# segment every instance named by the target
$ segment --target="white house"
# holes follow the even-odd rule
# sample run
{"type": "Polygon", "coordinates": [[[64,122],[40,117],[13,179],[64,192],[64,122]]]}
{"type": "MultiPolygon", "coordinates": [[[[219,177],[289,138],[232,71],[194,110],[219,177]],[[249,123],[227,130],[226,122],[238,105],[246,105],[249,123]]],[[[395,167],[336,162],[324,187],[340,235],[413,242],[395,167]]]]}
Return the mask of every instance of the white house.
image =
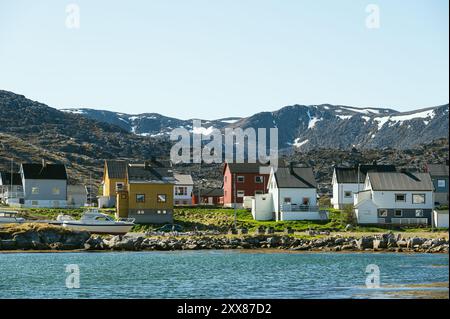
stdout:
{"type": "Polygon", "coordinates": [[[7,203],[9,201],[14,201],[18,202],[19,198],[23,198],[23,193],[22,182],[20,174],[16,173],[0,172],[0,202],[3,202],[7,203]]]}
{"type": "Polygon", "coordinates": [[[449,210],[434,210],[433,213],[433,226],[437,228],[449,228],[449,210]]]}
{"type": "Polygon", "coordinates": [[[78,185],[67,185],[67,203],[68,207],[74,208],[78,208],[83,207],[87,204],[88,200],[88,195],[87,190],[85,186],[80,184],[78,185]]]}
{"type": "Polygon", "coordinates": [[[180,174],[174,173],[175,180],[174,191],[174,205],[178,206],[179,205],[192,205],[192,195],[194,183],[191,175],[180,174]]]}
{"type": "Polygon", "coordinates": [[[354,194],[364,189],[364,182],[368,171],[381,172],[394,171],[397,169],[392,165],[377,165],[363,165],[347,168],[349,167],[334,167],[332,181],[333,196],[331,200],[331,203],[335,209],[342,209],[347,205],[353,205],[354,201],[354,194]],[[358,181],[358,176],[359,178],[359,184],[358,181]]]}
{"type": "Polygon", "coordinates": [[[276,221],[297,220],[323,220],[328,218],[326,212],[320,212],[317,205],[317,196],[316,183],[312,169],[309,167],[299,167],[291,165],[288,167],[279,167],[276,171],[272,167],[268,182],[268,194],[257,194],[252,202],[252,213],[255,219],[260,220],[270,220],[275,219],[276,221]]]}
{"type": "Polygon", "coordinates": [[[431,224],[431,218],[433,206],[433,185],[429,173],[388,172],[367,172],[364,189],[355,195],[354,200],[355,212],[357,220],[359,224],[395,224],[399,225],[410,224],[431,224]]]}

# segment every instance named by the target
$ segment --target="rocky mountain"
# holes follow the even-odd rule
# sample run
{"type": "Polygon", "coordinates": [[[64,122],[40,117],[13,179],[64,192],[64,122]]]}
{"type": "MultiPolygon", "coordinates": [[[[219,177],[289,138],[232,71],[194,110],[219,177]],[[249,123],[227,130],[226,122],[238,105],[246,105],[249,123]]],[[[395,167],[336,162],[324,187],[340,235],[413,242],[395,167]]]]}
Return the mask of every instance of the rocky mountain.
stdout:
{"type": "Polygon", "coordinates": [[[9,162],[12,157],[15,162],[40,161],[43,157],[51,162],[58,162],[66,164],[71,169],[81,172],[84,177],[89,176],[89,172],[93,172],[94,177],[100,174],[103,160],[113,158],[147,158],[153,156],[166,155],[170,146],[169,142],[139,136],[131,133],[117,126],[93,120],[78,114],[72,114],[60,111],[41,103],[36,102],[14,93],[0,90],[0,169],[9,169],[9,162]]]}
{"type": "MultiPolygon", "coordinates": [[[[280,145],[292,150],[286,158],[314,166],[321,193],[327,193],[330,181],[331,168],[333,164],[353,165],[355,161],[368,162],[375,160],[388,163],[394,162],[401,166],[410,165],[421,168],[426,162],[443,163],[448,157],[448,105],[441,106],[404,113],[389,109],[366,108],[326,105],[308,106],[297,105],[285,107],[275,112],[262,112],[247,118],[232,118],[204,121],[203,133],[208,133],[213,126],[219,128],[278,127],[280,145]]],[[[74,109],[61,111],[14,93],[0,90],[0,170],[9,170],[11,157],[17,170],[19,162],[38,162],[43,158],[49,161],[66,164],[71,179],[86,182],[90,175],[98,182],[101,175],[104,159],[119,159],[140,160],[154,156],[168,157],[171,144],[167,137],[172,128],[183,127],[192,130],[192,122],[168,117],[153,113],[136,115],[86,109],[74,109]]],[[[177,168],[182,171],[193,174],[195,180],[207,185],[221,186],[220,164],[210,165],[184,164],[177,168]]]]}
{"type": "MultiPolygon", "coordinates": [[[[279,144],[280,149],[299,149],[305,151],[321,147],[340,149],[347,149],[353,147],[370,149],[387,147],[404,148],[409,148],[422,143],[427,143],[439,138],[447,137],[449,128],[448,104],[407,112],[399,112],[392,109],[376,108],[362,108],[337,105],[325,104],[321,105],[299,105],[287,106],[273,112],[261,112],[247,118],[233,118],[214,120],[203,120],[203,133],[209,132],[211,128],[217,128],[222,130],[226,128],[278,128],[279,144]]],[[[167,137],[173,128],[182,127],[192,130],[192,120],[181,120],[167,117],[154,113],[134,115],[89,109],[68,109],[64,112],[80,114],[89,118],[119,126],[127,131],[141,135],[167,137]]]]}
{"type": "MultiPolygon", "coordinates": [[[[82,115],[88,118],[118,126],[129,132],[133,133],[137,135],[155,137],[168,136],[174,128],[185,128],[192,131],[193,119],[183,120],[170,117],[167,117],[157,113],[147,113],[135,115],[108,111],[85,108],[78,108],[76,109],[62,109],[63,112],[82,115]]],[[[217,120],[201,120],[202,124],[207,127],[214,127],[220,129],[227,127],[230,123],[234,123],[242,118],[231,117],[217,120]]]]}

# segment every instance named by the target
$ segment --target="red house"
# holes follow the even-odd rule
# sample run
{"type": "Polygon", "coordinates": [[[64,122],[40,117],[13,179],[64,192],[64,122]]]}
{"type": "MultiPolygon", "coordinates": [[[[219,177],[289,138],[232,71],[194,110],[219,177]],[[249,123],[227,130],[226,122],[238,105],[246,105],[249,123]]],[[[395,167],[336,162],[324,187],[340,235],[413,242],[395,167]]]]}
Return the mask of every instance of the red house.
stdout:
{"type": "Polygon", "coordinates": [[[226,162],[223,169],[223,185],[224,195],[223,199],[225,207],[233,207],[236,201],[238,207],[243,206],[243,196],[253,196],[256,194],[261,194],[266,193],[269,174],[260,174],[259,171],[261,164],[257,163],[228,163],[226,162]]]}

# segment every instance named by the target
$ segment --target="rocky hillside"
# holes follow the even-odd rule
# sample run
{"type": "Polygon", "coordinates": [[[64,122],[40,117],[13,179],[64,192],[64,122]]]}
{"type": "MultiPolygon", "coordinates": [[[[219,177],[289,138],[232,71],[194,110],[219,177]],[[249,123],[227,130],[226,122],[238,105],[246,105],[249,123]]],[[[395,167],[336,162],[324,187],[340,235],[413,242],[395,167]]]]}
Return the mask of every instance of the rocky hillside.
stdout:
{"type": "MultiPolygon", "coordinates": [[[[338,149],[348,149],[352,147],[371,149],[375,148],[392,147],[406,149],[422,143],[428,143],[435,139],[448,136],[449,124],[448,105],[439,106],[407,112],[399,112],[391,109],[375,108],[361,108],[326,104],[324,105],[299,105],[287,106],[277,111],[271,112],[261,112],[247,118],[232,118],[216,120],[203,120],[204,132],[208,132],[211,127],[222,129],[227,127],[254,128],[265,128],[278,127],[279,147],[286,150],[297,149],[305,151],[322,147],[338,149]]],[[[108,123],[118,125],[126,130],[140,135],[161,136],[167,136],[173,128],[182,127],[192,130],[192,121],[165,117],[155,113],[133,115],[88,109],[69,109],[64,112],[80,114],[87,117],[108,123]]]]}
{"type": "MultiPolygon", "coordinates": [[[[22,95],[0,90],[0,169],[9,168],[10,159],[13,158],[15,162],[40,161],[41,158],[45,158],[51,162],[58,162],[66,164],[69,168],[81,173],[85,178],[91,170],[96,177],[100,171],[103,160],[113,158],[146,158],[153,156],[165,155],[170,146],[167,142],[135,135],[117,126],[93,120],[77,114],[72,114],[59,111],[44,104],[27,99],[22,95]]],[[[74,176],[76,180],[81,176],[74,176]]]]}

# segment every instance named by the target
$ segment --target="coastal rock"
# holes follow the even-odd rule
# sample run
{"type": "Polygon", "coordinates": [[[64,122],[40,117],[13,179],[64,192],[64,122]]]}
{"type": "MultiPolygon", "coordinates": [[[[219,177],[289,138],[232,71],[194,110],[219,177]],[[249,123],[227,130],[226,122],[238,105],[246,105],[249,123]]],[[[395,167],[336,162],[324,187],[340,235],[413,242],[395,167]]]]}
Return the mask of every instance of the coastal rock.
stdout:
{"type": "Polygon", "coordinates": [[[373,249],[373,244],[374,238],[372,237],[362,237],[358,240],[356,240],[356,244],[358,248],[358,249],[362,250],[367,249],[373,249]]]}

